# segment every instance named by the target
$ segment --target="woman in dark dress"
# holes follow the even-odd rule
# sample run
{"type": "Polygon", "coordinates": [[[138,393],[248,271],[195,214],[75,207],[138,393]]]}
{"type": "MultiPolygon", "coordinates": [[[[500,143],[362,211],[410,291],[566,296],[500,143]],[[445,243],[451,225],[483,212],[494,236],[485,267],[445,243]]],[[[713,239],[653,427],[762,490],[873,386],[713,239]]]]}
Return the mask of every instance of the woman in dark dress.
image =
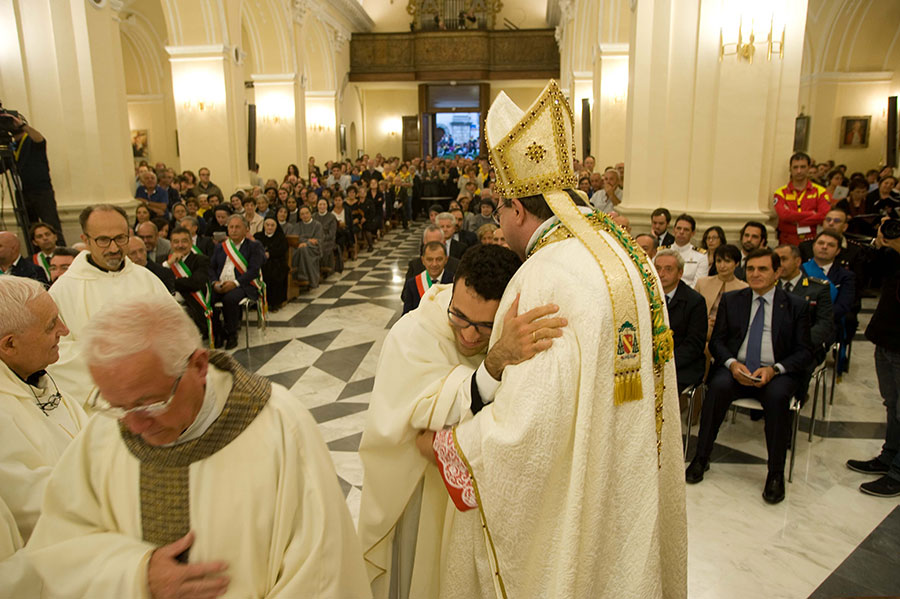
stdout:
{"type": "Polygon", "coordinates": [[[264,246],[266,253],[266,261],[262,268],[263,279],[267,289],[267,300],[271,310],[278,310],[286,300],[288,268],[287,263],[287,255],[288,247],[285,235],[275,218],[269,217],[264,220],[263,230],[254,237],[264,246]]]}
{"type": "Polygon", "coordinates": [[[373,178],[369,182],[369,188],[362,203],[362,207],[364,214],[363,232],[364,232],[367,244],[367,251],[373,250],[373,243],[378,231],[382,228],[384,214],[383,210],[384,202],[384,196],[379,189],[379,181],[373,178]]]}

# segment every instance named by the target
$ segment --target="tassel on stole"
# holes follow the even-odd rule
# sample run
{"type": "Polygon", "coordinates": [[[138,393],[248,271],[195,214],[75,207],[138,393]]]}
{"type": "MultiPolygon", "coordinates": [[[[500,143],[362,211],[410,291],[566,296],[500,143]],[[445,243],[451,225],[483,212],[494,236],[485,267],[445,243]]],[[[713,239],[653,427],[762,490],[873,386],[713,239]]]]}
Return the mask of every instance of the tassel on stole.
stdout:
{"type": "Polygon", "coordinates": [[[614,405],[621,405],[629,401],[634,401],[641,400],[643,396],[641,379],[639,370],[634,370],[614,375],[614,405]]]}

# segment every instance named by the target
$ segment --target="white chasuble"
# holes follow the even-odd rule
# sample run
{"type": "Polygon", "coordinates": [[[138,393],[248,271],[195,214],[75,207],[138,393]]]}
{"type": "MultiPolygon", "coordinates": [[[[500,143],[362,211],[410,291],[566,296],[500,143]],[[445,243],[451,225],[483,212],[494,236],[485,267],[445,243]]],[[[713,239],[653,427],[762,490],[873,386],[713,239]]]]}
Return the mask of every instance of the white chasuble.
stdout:
{"type": "MultiPolygon", "coordinates": [[[[447,312],[452,294],[452,285],[434,285],[424,295],[417,309],[403,316],[392,328],[386,339],[380,356],[359,452],[365,470],[358,527],[369,577],[376,599],[388,598],[394,568],[407,568],[400,576],[410,579],[408,595],[412,599],[436,597],[441,544],[448,498],[439,474],[418,452],[415,441],[418,433],[425,429],[437,431],[458,421],[461,414],[470,414],[470,380],[485,354],[466,358],[458,353],[453,331],[448,321],[447,312]],[[419,502],[417,489],[421,483],[421,508],[416,522],[408,522],[403,526],[400,553],[415,553],[411,575],[405,563],[393,564],[392,553],[398,526],[410,501],[419,502]]],[[[406,596],[405,589],[401,588],[400,596],[406,596]]]]}
{"type": "Polygon", "coordinates": [[[80,405],[62,397],[55,408],[44,413],[37,405],[36,396],[46,403],[56,391],[47,374],[40,378],[39,387],[32,387],[16,376],[4,363],[0,361],[0,496],[13,515],[21,538],[28,541],[39,515],[45,487],[54,467],[71,441],[89,420],[80,405]]]}
{"type": "Polygon", "coordinates": [[[108,303],[127,301],[138,298],[153,296],[164,296],[174,300],[160,280],[150,271],[133,263],[126,257],[122,269],[114,272],[101,270],[88,262],[89,252],[83,251],[75,259],[69,268],[48,290],[58,306],[60,316],[71,333],[61,339],[59,346],[60,360],[47,368],[65,396],[84,406],[89,398],[94,388],[86,363],[82,355],[81,335],[84,328],[93,315],[108,303]]]}
{"type": "MultiPolygon", "coordinates": [[[[686,596],[686,527],[682,446],[674,362],[665,363],[660,454],[657,450],[657,416],[655,412],[651,314],[639,273],[628,269],[638,312],[638,333],[633,340],[639,345],[642,397],[616,405],[614,394],[614,364],[619,324],[614,322],[610,288],[593,255],[575,238],[546,245],[526,261],[509,284],[498,309],[491,344],[502,335],[503,317],[519,293],[519,313],[553,302],[569,323],[550,349],[523,363],[505,368],[494,402],[453,430],[452,444],[472,478],[474,508],[456,512],[449,528],[440,581],[440,597],[468,599],[475,597],[669,598],[680,599],[686,596]]],[[[630,258],[613,238],[606,238],[627,265],[630,258]]]]}
{"type": "MultiPolygon", "coordinates": [[[[43,578],[45,597],[148,598],[147,563],[157,545],[144,539],[164,533],[183,534],[177,528],[185,525],[197,535],[187,557],[190,563],[222,560],[228,563],[229,586],[225,598],[312,598],[335,599],[371,597],[358,542],[328,451],[310,413],[283,387],[271,384],[271,394],[238,436],[209,456],[189,464],[184,493],[166,498],[167,486],[176,484],[177,472],[150,495],[173,505],[163,513],[146,502],[148,490],[140,488],[145,468],[115,421],[96,415],[63,456],[48,485],[42,515],[25,550],[30,562],[43,578]]],[[[208,442],[208,436],[222,432],[217,423],[247,410],[244,403],[232,404],[240,390],[240,376],[259,379],[246,373],[234,375],[234,388],[221,415],[200,438],[169,448],[153,448],[137,454],[155,456],[172,449],[175,462],[185,447],[208,442]]],[[[218,364],[213,353],[210,368],[218,364]]]]}

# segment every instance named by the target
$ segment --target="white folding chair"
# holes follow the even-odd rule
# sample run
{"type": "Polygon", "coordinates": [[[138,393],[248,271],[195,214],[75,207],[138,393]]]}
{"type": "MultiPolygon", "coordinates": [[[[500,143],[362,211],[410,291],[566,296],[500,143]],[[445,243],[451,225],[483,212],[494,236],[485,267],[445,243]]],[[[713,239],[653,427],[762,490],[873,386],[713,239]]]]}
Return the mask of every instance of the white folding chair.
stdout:
{"type": "MultiPolygon", "coordinates": [[[[789,408],[793,415],[791,444],[790,453],[790,461],[788,482],[792,482],[792,475],[794,466],[795,456],[796,441],[799,423],[800,402],[796,397],[792,397],[789,408]]],[[[741,398],[734,400],[731,406],[732,412],[732,422],[734,422],[737,408],[741,408],[754,411],[763,411],[763,406],[758,400],[751,398],[741,398]]]]}

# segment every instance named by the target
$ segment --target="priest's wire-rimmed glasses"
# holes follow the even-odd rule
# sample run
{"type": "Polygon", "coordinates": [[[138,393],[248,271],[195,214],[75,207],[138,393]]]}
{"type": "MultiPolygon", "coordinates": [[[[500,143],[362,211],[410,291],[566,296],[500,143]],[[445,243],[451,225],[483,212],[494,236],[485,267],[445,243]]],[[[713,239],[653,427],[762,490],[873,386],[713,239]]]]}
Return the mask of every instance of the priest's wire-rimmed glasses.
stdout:
{"type": "Polygon", "coordinates": [[[170,391],[167,399],[160,401],[127,409],[111,405],[101,398],[99,387],[95,390],[88,402],[90,409],[105,416],[120,420],[131,414],[147,417],[155,417],[166,411],[173,400],[182,379],[187,370],[187,365],[183,372],[176,379],[170,391]]]}
{"type": "Polygon", "coordinates": [[[450,308],[448,306],[447,314],[451,325],[456,328],[461,329],[465,329],[469,327],[474,327],[477,333],[482,336],[491,334],[493,323],[489,322],[475,322],[455,312],[450,308]]]}

